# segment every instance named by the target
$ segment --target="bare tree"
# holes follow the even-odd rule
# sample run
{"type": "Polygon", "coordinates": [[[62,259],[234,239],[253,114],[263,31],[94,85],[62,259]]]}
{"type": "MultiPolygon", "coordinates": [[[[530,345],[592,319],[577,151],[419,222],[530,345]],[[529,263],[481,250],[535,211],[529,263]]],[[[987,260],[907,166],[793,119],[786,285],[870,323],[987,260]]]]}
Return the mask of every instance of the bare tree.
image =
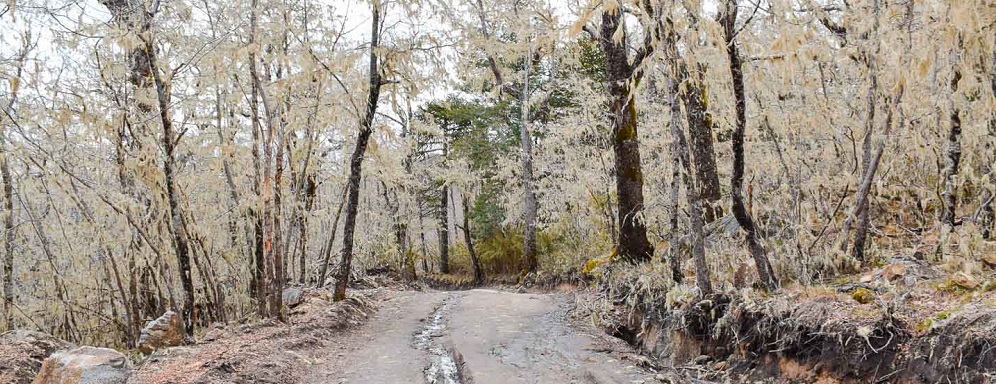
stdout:
{"type": "Polygon", "coordinates": [[[733,160],[733,169],[731,177],[731,194],[733,214],[741,228],[745,231],[748,247],[755,262],[761,283],[765,290],[770,291],[777,289],[778,283],[765,251],[761,244],[754,221],[745,206],[742,192],[745,160],[744,155],[744,136],[746,124],[746,97],[744,91],[744,80],[742,62],[736,41],[736,24],[738,9],[736,0],[727,0],[720,7],[720,11],[717,17],[723,29],[730,71],[732,76],[736,118],[732,138],[733,160]]]}
{"type": "Polygon", "coordinates": [[[360,129],[350,161],[350,169],[343,236],[343,249],[334,295],[335,300],[344,300],[353,256],[354,236],[359,199],[359,192],[363,159],[373,128],[372,124],[376,113],[381,87],[383,83],[379,66],[378,50],[380,46],[380,29],[381,5],[380,0],[374,0],[372,4],[372,27],[369,58],[368,89],[365,113],[361,122],[360,129]]]}
{"type": "Polygon", "coordinates": [[[10,169],[10,151],[8,147],[7,124],[17,124],[15,108],[26,58],[35,45],[32,41],[31,29],[24,31],[22,44],[16,58],[15,71],[10,82],[11,90],[6,105],[0,105],[3,110],[4,115],[0,117],[0,181],[3,185],[4,206],[3,221],[4,232],[3,247],[4,253],[2,274],[3,278],[3,312],[0,316],[3,330],[11,330],[13,326],[14,286],[14,254],[16,231],[14,220],[13,202],[14,196],[13,180],[10,169]]]}

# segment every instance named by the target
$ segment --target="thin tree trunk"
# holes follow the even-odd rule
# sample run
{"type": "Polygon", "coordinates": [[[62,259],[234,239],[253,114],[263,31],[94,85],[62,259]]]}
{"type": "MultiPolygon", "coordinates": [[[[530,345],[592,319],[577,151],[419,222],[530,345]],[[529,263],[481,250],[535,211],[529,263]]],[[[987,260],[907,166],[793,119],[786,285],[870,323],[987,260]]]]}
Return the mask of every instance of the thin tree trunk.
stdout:
{"type": "Polygon", "coordinates": [[[284,168],[283,131],[282,126],[277,134],[281,137],[279,137],[276,144],[275,169],[273,192],[274,199],[273,202],[273,236],[274,240],[273,249],[273,265],[274,275],[271,299],[271,314],[275,316],[282,321],[286,320],[285,316],[282,310],[282,294],[284,286],[285,276],[285,269],[283,239],[281,224],[282,212],[282,195],[281,188],[284,168]]]}
{"type": "Polygon", "coordinates": [[[477,255],[473,245],[470,227],[469,212],[468,205],[469,197],[465,191],[462,197],[463,221],[462,230],[471,261],[474,275],[474,283],[479,284],[483,282],[483,272],[477,255]]]}
{"type": "MultiPolygon", "coordinates": [[[[683,177],[686,188],[686,195],[689,205],[691,244],[695,273],[696,283],[702,296],[712,293],[712,289],[708,266],[705,256],[705,242],[703,228],[703,209],[691,166],[691,160],[689,154],[687,139],[679,124],[671,124],[673,139],[676,144],[677,152],[684,169],[683,177]]],[[[671,77],[668,84],[669,92],[674,97],[679,94],[678,82],[671,77]]],[[[677,102],[672,99],[672,104],[677,102]]]]}
{"type": "MultiPolygon", "coordinates": [[[[491,55],[487,56],[489,66],[500,90],[520,99],[520,124],[521,178],[524,196],[523,209],[524,232],[523,245],[523,273],[534,272],[538,267],[536,239],[537,201],[534,189],[534,183],[532,157],[532,139],[529,131],[530,113],[529,88],[530,77],[533,55],[532,38],[526,37],[530,40],[528,54],[523,61],[524,69],[524,80],[520,90],[512,84],[505,84],[503,75],[496,59],[491,55]]],[[[481,31],[485,38],[490,38],[483,0],[477,0],[478,14],[481,25],[481,31]]]]}
{"type": "Polygon", "coordinates": [[[733,169],[731,177],[731,194],[733,215],[746,234],[746,238],[750,252],[754,260],[762,286],[767,291],[772,291],[778,288],[778,282],[764,249],[761,244],[753,219],[745,206],[742,192],[745,161],[744,156],[744,138],[746,123],[746,100],[741,59],[735,40],[735,27],[737,16],[737,5],[735,0],[727,0],[719,15],[719,20],[723,27],[730,70],[732,75],[733,89],[736,105],[736,122],[732,136],[733,160],[733,169]]]}
{"type": "MultiPolygon", "coordinates": [[[[996,160],[990,156],[988,161],[983,169],[985,176],[985,183],[987,192],[983,194],[977,215],[977,218],[983,239],[992,239],[993,228],[996,217],[994,214],[994,200],[996,200],[996,176],[994,176],[996,169],[993,164],[996,160]]],[[[989,75],[990,85],[990,89],[993,95],[996,96],[996,51],[993,51],[991,59],[991,71],[989,75]]],[[[992,109],[990,113],[988,124],[988,128],[991,136],[996,136],[996,109],[992,109]]]]}
{"type": "Polygon", "coordinates": [[[9,150],[7,146],[6,129],[7,125],[4,119],[10,119],[12,124],[17,123],[13,121],[15,114],[14,108],[18,96],[19,86],[26,57],[31,46],[31,37],[28,33],[17,60],[17,68],[11,83],[10,100],[4,108],[4,116],[0,118],[0,178],[3,184],[4,206],[3,218],[4,222],[4,242],[3,247],[4,251],[3,268],[3,293],[4,297],[3,312],[0,319],[3,330],[11,330],[13,325],[13,314],[12,309],[14,301],[13,275],[15,230],[13,211],[13,181],[10,170],[9,161],[9,150]]]}
{"type": "Polygon", "coordinates": [[[189,338],[193,335],[194,288],[191,273],[191,266],[189,241],[179,202],[179,195],[175,183],[176,136],[169,112],[169,96],[165,82],[161,77],[151,36],[145,36],[145,48],[149,57],[149,64],[157,92],[159,107],[159,115],[163,128],[163,136],[162,140],[165,156],[163,168],[170,227],[174,241],[174,245],[179,265],[181,285],[183,289],[183,316],[185,331],[189,338]]]}
{"type": "Polygon", "coordinates": [[[346,195],[347,189],[344,187],[340,196],[340,200],[330,231],[329,237],[325,248],[323,249],[324,259],[318,275],[318,280],[316,283],[316,287],[321,288],[325,285],[328,274],[327,274],[331,261],[338,224],[346,202],[346,195]]]}
{"type": "MultiPolygon", "coordinates": [[[[854,242],[851,255],[859,261],[864,262],[865,256],[865,246],[870,224],[870,210],[868,197],[873,179],[890,132],[891,132],[894,109],[898,106],[903,90],[902,88],[895,94],[890,106],[886,110],[886,117],[883,138],[872,153],[872,137],[877,97],[878,93],[877,58],[880,42],[876,40],[876,50],[868,55],[867,62],[870,84],[868,95],[868,112],[866,133],[864,139],[863,172],[862,181],[858,188],[855,209],[850,217],[857,217],[858,223],[855,229],[854,242]]],[[[879,17],[880,5],[878,0],[873,1],[873,31],[876,35],[871,37],[876,39],[879,25],[879,17]]],[[[845,222],[843,235],[846,237],[849,223],[845,222]]]]}
{"type": "Polygon", "coordinates": [[[444,183],[440,192],[439,221],[438,235],[440,258],[440,273],[445,274],[449,274],[449,215],[448,208],[449,184],[444,183]]]}
{"type": "Polygon", "coordinates": [[[304,196],[305,204],[304,211],[299,217],[299,227],[301,232],[300,239],[299,279],[299,283],[306,284],[307,268],[308,228],[309,218],[314,206],[314,202],[316,197],[317,187],[314,176],[305,174],[305,185],[304,196]]]}
{"type": "Polygon", "coordinates": [[[949,111],[949,119],[948,146],[945,162],[945,166],[942,172],[943,188],[941,195],[944,204],[940,220],[942,225],[953,227],[956,223],[957,187],[954,180],[957,176],[961,160],[962,150],[960,139],[962,131],[960,115],[960,110],[954,100],[958,91],[958,84],[962,76],[958,67],[955,53],[951,52],[952,77],[950,81],[950,87],[951,93],[948,101],[949,111]]]}
{"type": "Polygon", "coordinates": [[[424,274],[428,274],[430,271],[427,258],[428,252],[425,233],[424,219],[423,208],[420,202],[417,202],[416,205],[418,206],[419,218],[419,234],[421,249],[421,262],[424,274]]]}
{"type": "Polygon", "coordinates": [[[682,132],[681,123],[681,112],[678,84],[673,78],[668,78],[667,83],[672,131],[672,141],[669,147],[671,153],[672,175],[670,190],[670,207],[671,211],[670,226],[670,248],[668,254],[668,259],[673,281],[679,284],[683,282],[684,278],[681,268],[681,261],[683,257],[681,237],[679,230],[679,219],[680,213],[679,206],[680,182],[682,176],[681,163],[681,142],[684,136],[677,136],[682,132]]]}
{"type": "Polygon", "coordinates": [[[372,34],[370,48],[369,79],[369,89],[366,106],[366,113],[361,123],[360,129],[350,162],[350,175],[348,181],[348,188],[343,241],[343,251],[334,296],[334,300],[339,301],[345,299],[346,291],[353,254],[355,223],[358,209],[360,185],[363,159],[369,139],[372,133],[372,125],[376,112],[380,91],[382,84],[377,53],[379,46],[380,10],[380,0],[374,0],[372,7],[372,34]]]}
{"type": "Polygon", "coordinates": [[[524,235],[523,254],[525,264],[523,269],[525,273],[534,272],[538,267],[536,243],[537,202],[533,182],[532,145],[532,141],[529,129],[529,112],[530,108],[529,95],[530,72],[532,56],[532,40],[530,40],[529,51],[528,55],[524,61],[525,70],[523,86],[521,94],[520,132],[521,160],[522,173],[521,177],[524,193],[524,209],[523,216],[525,231],[524,235]]]}

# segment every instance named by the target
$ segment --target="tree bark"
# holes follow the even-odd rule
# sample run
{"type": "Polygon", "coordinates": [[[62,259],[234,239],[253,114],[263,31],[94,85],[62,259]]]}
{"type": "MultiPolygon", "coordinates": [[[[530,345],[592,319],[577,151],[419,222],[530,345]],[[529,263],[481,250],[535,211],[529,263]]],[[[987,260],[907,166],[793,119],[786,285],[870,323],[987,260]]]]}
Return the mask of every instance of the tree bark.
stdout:
{"type": "Polygon", "coordinates": [[[637,126],[637,111],[632,88],[638,83],[642,71],[636,71],[645,55],[640,54],[632,65],[629,60],[625,42],[617,42],[614,36],[618,28],[625,28],[622,24],[622,11],[618,10],[603,12],[600,33],[600,45],[605,57],[605,66],[611,103],[610,112],[612,119],[612,140],[615,159],[616,186],[618,199],[619,236],[617,254],[624,260],[635,263],[644,262],[652,257],[654,250],[647,237],[647,231],[643,216],[644,201],[643,190],[643,180],[637,126]]]}
{"type": "Polygon", "coordinates": [[[316,287],[320,288],[324,287],[328,276],[327,272],[331,262],[336,234],[338,229],[338,224],[344,207],[346,203],[346,194],[348,187],[345,187],[340,195],[340,202],[335,215],[331,226],[329,230],[330,232],[328,240],[325,247],[323,249],[324,258],[317,278],[316,287]]]}
{"type": "Polygon", "coordinates": [[[943,203],[943,210],[940,218],[941,224],[953,227],[956,223],[957,187],[954,180],[957,176],[961,160],[962,149],[960,139],[962,131],[960,115],[960,110],[954,100],[958,91],[958,84],[962,76],[953,51],[951,55],[952,76],[950,83],[951,94],[948,101],[949,115],[948,147],[945,160],[945,166],[942,172],[943,188],[941,195],[943,203]]]}
{"type": "Polygon", "coordinates": [[[7,124],[4,120],[9,119],[11,124],[16,124],[14,108],[18,97],[19,87],[26,57],[31,46],[30,34],[28,34],[18,55],[17,65],[11,85],[10,98],[6,106],[0,106],[4,108],[4,116],[0,117],[0,181],[3,185],[4,204],[3,221],[4,232],[3,284],[3,312],[0,316],[3,331],[11,330],[13,326],[14,284],[13,272],[15,240],[16,231],[13,214],[13,180],[10,170],[6,131],[7,124]]]}
{"type": "Polygon", "coordinates": [[[165,154],[163,165],[164,178],[168,208],[169,222],[179,266],[181,285],[183,289],[183,306],[182,310],[185,330],[187,337],[192,337],[194,326],[194,288],[191,273],[191,265],[189,240],[179,201],[179,193],[177,189],[175,180],[176,174],[176,136],[169,111],[169,96],[168,86],[161,77],[151,36],[145,34],[143,38],[150,68],[158,98],[159,115],[163,130],[162,142],[165,154]]]}
{"type": "Polygon", "coordinates": [[[475,284],[479,284],[483,282],[484,275],[477,255],[473,244],[470,227],[469,212],[468,205],[469,197],[465,191],[462,197],[463,221],[462,230],[471,261],[473,270],[475,284]]]}
{"type": "Polygon", "coordinates": [[[445,274],[449,274],[449,230],[448,232],[449,224],[448,199],[449,193],[448,194],[449,184],[444,183],[440,191],[440,203],[438,212],[439,218],[438,236],[440,257],[440,273],[445,274]]]}
{"type": "MultiPolygon", "coordinates": [[[[521,96],[520,133],[522,182],[524,193],[524,207],[523,216],[525,231],[524,236],[523,255],[525,263],[523,270],[527,273],[534,272],[538,267],[536,239],[537,202],[533,184],[532,141],[529,129],[529,93],[530,71],[532,55],[532,43],[530,42],[529,54],[524,61],[525,71],[521,96]]],[[[471,244],[468,237],[468,246],[471,244]]],[[[475,270],[475,279],[477,274],[475,270]]]]}
{"type": "Polygon", "coordinates": [[[345,220],[344,225],[343,248],[334,295],[334,300],[339,301],[344,300],[352,261],[353,253],[355,225],[359,200],[359,191],[362,172],[362,162],[372,131],[372,126],[376,111],[382,84],[377,52],[379,48],[380,8],[381,4],[379,0],[374,0],[372,7],[372,33],[370,46],[369,79],[366,109],[350,162],[350,173],[348,181],[348,188],[345,220]]]}
{"type": "Polygon", "coordinates": [[[667,82],[672,132],[672,140],[669,147],[671,154],[672,171],[670,189],[670,207],[671,211],[670,224],[670,245],[668,255],[668,260],[674,282],[679,284],[683,282],[684,278],[681,268],[681,261],[683,257],[681,234],[679,230],[680,202],[679,198],[682,173],[681,167],[682,161],[681,153],[684,139],[682,135],[678,136],[682,132],[681,125],[681,109],[678,94],[678,83],[673,79],[668,79],[667,82]]]}
{"type": "Polygon", "coordinates": [[[682,94],[686,110],[690,139],[692,160],[695,165],[694,169],[696,182],[699,186],[697,193],[702,201],[705,222],[709,223],[722,216],[722,209],[720,205],[721,195],[721,189],[718,176],[712,134],[712,127],[713,123],[711,115],[708,111],[708,97],[703,82],[701,69],[695,70],[694,76],[682,63],[679,73],[687,85],[687,89],[682,94]]]}
{"type": "MultiPolygon", "coordinates": [[[[994,174],[996,168],[993,164],[996,160],[991,157],[982,171],[986,174],[985,179],[987,193],[983,193],[977,216],[977,218],[983,239],[992,239],[993,228],[996,217],[994,213],[994,200],[996,200],[996,180],[994,174]]],[[[991,58],[989,79],[991,93],[996,97],[996,51],[994,51],[991,58]]],[[[990,139],[996,138],[996,109],[993,109],[990,113],[988,124],[990,139]]],[[[987,148],[992,148],[991,145],[987,148]]]]}
{"type": "MultiPolygon", "coordinates": [[[[695,273],[696,283],[702,296],[712,293],[712,289],[708,266],[705,256],[705,243],[703,228],[703,209],[691,166],[691,160],[689,154],[687,139],[679,124],[673,122],[671,129],[678,157],[685,170],[683,174],[683,179],[686,186],[686,197],[689,203],[690,229],[692,251],[695,273]]],[[[679,84],[673,77],[668,80],[668,89],[672,98],[671,105],[678,103],[675,99],[679,93],[679,84]]]]}
{"type": "Polygon", "coordinates": [[[762,287],[767,291],[772,291],[778,288],[778,282],[764,249],[761,244],[754,221],[745,206],[742,192],[745,161],[744,154],[744,138],[746,123],[746,101],[743,72],[741,59],[735,39],[735,27],[737,16],[737,4],[735,0],[726,0],[725,7],[721,7],[718,17],[723,28],[730,70],[732,77],[736,114],[735,125],[732,136],[733,162],[733,169],[731,177],[731,194],[733,214],[738,223],[745,232],[749,250],[754,260],[762,287]]]}

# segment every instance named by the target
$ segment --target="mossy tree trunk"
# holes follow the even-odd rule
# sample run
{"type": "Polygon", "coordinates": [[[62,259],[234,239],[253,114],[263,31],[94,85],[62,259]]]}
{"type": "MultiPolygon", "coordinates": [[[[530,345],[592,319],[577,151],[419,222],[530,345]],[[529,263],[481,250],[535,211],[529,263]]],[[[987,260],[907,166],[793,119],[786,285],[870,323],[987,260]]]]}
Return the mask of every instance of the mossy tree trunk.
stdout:
{"type": "Polygon", "coordinates": [[[638,52],[632,64],[630,61],[625,42],[613,38],[618,28],[625,28],[621,9],[603,11],[599,34],[600,46],[605,58],[605,70],[610,98],[610,115],[612,119],[612,143],[615,156],[615,174],[618,203],[618,216],[619,228],[617,254],[624,260],[631,262],[645,262],[652,257],[654,250],[647,237],[647,230],[643,216],[644,203],[643,186],[643,176],[639,146],[636,103],[633,90],[642,76],[642,71],[638,68],[653,46],[648,44],[638,52]]]}

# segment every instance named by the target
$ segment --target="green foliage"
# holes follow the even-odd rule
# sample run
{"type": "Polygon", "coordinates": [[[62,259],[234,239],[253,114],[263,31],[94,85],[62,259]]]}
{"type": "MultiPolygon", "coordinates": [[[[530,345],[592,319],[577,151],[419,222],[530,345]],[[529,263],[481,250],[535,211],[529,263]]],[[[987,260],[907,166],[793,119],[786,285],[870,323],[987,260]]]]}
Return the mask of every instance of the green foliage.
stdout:
{"type": "Polygon", "coordinates": [[[595,82],[602,83],[606,82],[605,65],[605,57],[599,46],[597,46],[598,42],[588,39],[577,39],[573,48],[578,59],[576,66],[572,69],[584,74],[588,78],[595,82]]]}
{"type": "Polygon", "coordinates": [[[503,206],[499,203],[502,193],[500,185],[492,181],[484,182],[474,202],[473,208],[469,211],[469,217],[471,224],[472,234],[475,239],[487,239],[493,237],[502,230],[501,223],[505,220],[506,212],[503,206]]]}
{"type": "Polygon", "coordinates": [[[487,171],[495,166],[494,161],[498,156],[511,150],[518,143],[518,132],[510,127],[506,116],[510,115],[508,110],[514,106],[507,102],[490,103],[464,99],[457,96],[451,96],[444,100],[430,103],[422,107],[421,119],[438,124],[450,145],[450,156],[462,157],[466,158],[474,171],[488,173],[487,171]]]}

